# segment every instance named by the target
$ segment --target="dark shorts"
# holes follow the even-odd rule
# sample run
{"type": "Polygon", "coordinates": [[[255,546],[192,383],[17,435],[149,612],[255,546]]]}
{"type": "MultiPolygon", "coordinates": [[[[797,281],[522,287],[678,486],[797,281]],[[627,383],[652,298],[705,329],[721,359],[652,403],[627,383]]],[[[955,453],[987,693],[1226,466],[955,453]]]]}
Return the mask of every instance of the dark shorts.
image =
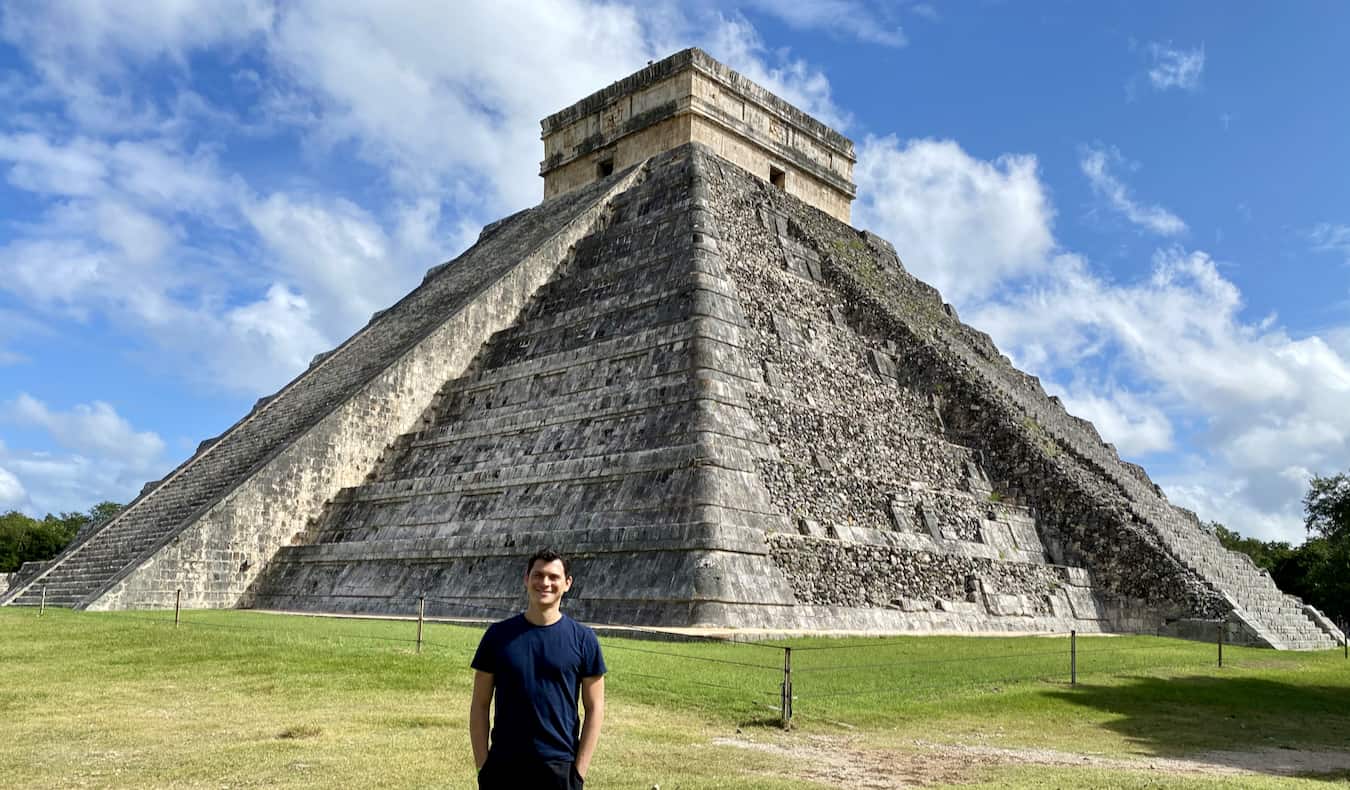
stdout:
{"type": "Polygon", "coordinates": [[[584,781],[577,772],[572,762],[551,762],[496,755],[490,752],[487,760],[478,774],[478,787],[482,790],[518,790],[525,788],[544,790],[581,790],[584,781]]]}

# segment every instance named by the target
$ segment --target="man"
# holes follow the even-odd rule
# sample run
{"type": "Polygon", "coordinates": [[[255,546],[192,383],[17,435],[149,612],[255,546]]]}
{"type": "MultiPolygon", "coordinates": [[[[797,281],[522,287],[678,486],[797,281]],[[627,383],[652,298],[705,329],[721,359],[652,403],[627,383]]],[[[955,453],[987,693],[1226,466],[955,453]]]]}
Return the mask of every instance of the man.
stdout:
{"type": "Polygon", "coordinates": [[[470,665],[476,670],[470,713],[470,732],[480,790],[500,788],[553,788],[576,790],[582,786],[600,734],[604,712],[604,662],[595,632],[560,612],[561,599],[573,584],[565,558],[550,550],[542,550],[528,560],[525,581],[528,604],[524,613],[489,626],[470,665]],[[496,710],[489,749],[489,713],[495,696],[496,710]],[[579,722],[577,706],[578,694],[585,711],[584,726],[579,722]]]}

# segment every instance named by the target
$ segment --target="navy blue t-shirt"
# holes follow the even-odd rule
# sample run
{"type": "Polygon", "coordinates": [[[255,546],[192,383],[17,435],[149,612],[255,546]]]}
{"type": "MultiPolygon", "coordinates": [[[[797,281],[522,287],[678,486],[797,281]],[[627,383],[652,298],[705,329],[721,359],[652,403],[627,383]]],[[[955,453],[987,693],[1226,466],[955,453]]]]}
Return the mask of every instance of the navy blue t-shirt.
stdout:
{"type": "Polygon", "coordinates": [[[535,626],[522,614],[491,625],[482,639],[471,664],[472,668],[494,675],[495,713],[491,737],[491,751],[504,756],[537,756],[545,761],[574,761],[580,732],[578,700],[582,678],[605,675],[606,669],[597,638],[591,629],[564,615],[556,622],[547,626],[535,626]]]}

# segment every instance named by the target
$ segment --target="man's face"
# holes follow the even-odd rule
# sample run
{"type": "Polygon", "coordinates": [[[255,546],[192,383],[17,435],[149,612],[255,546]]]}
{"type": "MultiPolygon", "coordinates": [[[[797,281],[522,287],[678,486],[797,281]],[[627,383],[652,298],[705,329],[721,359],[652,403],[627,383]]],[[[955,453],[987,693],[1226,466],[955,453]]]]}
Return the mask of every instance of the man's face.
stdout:
{"type": "Polygon", "coordinates": [[[552,606],[560,601],[561,597],[570,589],[572,581],[571,576],[566,576],[562,562],[557,559],[549,562],[539,561],[534,562],[525,580],[527,593],[531,601],[545,608],[552,606]]]}

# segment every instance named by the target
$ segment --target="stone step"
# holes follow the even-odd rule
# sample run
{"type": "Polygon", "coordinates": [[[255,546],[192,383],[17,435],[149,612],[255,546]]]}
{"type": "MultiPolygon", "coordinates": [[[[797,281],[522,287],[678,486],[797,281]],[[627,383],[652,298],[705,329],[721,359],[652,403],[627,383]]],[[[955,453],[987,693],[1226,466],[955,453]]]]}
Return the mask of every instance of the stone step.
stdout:
{"type": "MultiPolygon", "coordinates": [[[[529,384],[536,378],[570,373],[576,376],[581,387],[577,392],[585,392],[595,389],[608,373],[611,365],[649,355],[644,362],[649,377],[689,372],[693,364],[686,345],[694,337],[720,334],[715,325],[690,321],[682,321],[643,329],[628,335],[591,343],[583,349],[563,350],[538,355],[504,364],[480,367],[473,378],[464,382],[454,393],[449,393],[451,407],[445,417],[446,421],[472,415],[469,411],[454,408],[456,396],[511,384],[529,384]]],[[[612,383],[627,384],[633,375],[630,364],[622,369],[622,376],[612,383]]],[[[750,379],[758,380],[758,371],[746,371],[750,379]]],[[[520,397],[528,396],[528,387],[520,387],[520,397]]]]}
{"type": "Polygon", "coordinates": [[[669,261],[629,269],[633,276],[626,290],[616,291],[612,296],[595,300],[595,294],[585,294],[567,300],[574,308],[527,316],[526,320],[496,333],[488,342],[491,347],[534,341],[545,335],[566,334],[584,328],[589,337],[597,327],[614,327],[609,335],[623,334],[632,330],[624,327],[660,324],[672,319],[665,315],[690,315],[698,309],[694,303],[700,300],[726,298],[723,294],[731,286],[723,281],[715,280],[711,275],[682,268],[670,274],[669,261]],[[696,297],[694,291],[703,292],[696,297]]]}
{"type": "MultiPolygon", "coordinates": [[[[707,465],[706,452],[702,445],[692,443],[645,450],[616,453],[542,464],[525,464],[484,472],[437,475],[415,478],[379,480],[343,490],[334,501],[342,503],[369,501],[384,499],[404,499],[432,494],[459,493],[479,493],[485,491],[499,491],[506,487],[554,483],[573,483],[611,478],[643,472],[666,471],[689,468],[694,461],[707,465]]],[[[745,461],[753,467],[752,458],[745,461]]]]}
{"type": "Polygon", "coordinates": [[[736,405],[747,405],[737,392],[713,386],[711,392],[700,392],[690,379],[688,366],[683,365],[673,371],[637,377],[634,370],[613,383],[596,376],[591,369],[579,370],[573,385],[578,389],[538,391],[547,385],[535,385],[535,391],[524,394],[526,400],[506,406],[455,408],[452,401],[461,394],[447,395],[447,414],[432,425],[410,436],[409,447],[432,446],[488,436],[495,436],[565,424],[693,403],[702,397],[735,398],[736,405]]]}

